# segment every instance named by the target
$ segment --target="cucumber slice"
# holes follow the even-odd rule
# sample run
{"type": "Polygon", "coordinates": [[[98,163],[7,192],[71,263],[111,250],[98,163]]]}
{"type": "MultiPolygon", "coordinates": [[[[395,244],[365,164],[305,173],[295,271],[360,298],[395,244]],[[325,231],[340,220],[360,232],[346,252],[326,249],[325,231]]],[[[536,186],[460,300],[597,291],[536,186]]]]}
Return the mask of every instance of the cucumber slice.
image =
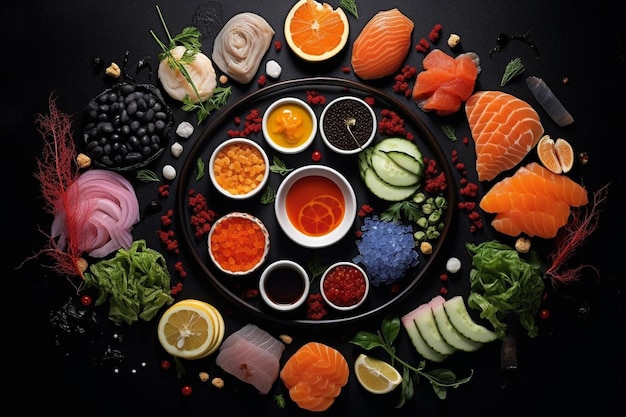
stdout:
{"type": "Polygon", "coordinates": [[[381,180],[371,167],[367,167],[362,174],[362,177],[366,186],[373,194],[381,199],[388,201],[401,201],[411,197],[420,187],[419,183],[412,186],[401,187],[393,186],[381,180]]]}
{"type": "Polygon", "coordinates": [[[430,305],[427,303],[419,306],[413,314],[415,323],[421,335],[426,343],[435,351],[442,355],[449,355],[455,352],[457,350],[448,344],[442,336],[437,325],[430,305]]]}
{"type": "Polygon", "coordinates": [[[496,333],[477,323],[470,316],[462,296],[455,296],[445,302],[444,307],[446,313],[453,326],[464,336],[473,341],[481,343],[488,343],[496,340],[498,336],[496,333]]]}
{"type": "Polygon", "coordinates": [[[443,339],[450,345],[460,351],[471,352],[475,351],[481,347],[483,343],[475,342],[462,335],[451,323],[446,314],[444,307],[445,299],[440,295],[436,295],[428,304],[430,305],[435,321],[443,339]]]}
{"type": "Polygon", "coordinates": [[[424,164],[423,161],[415,159],[414,157],[404,152],[398,151],[386,151],[385,154],[400,166],[408,171],[413,173],[421,177],[422,176],[424,164]]]}
{"type": "Polygon", "coordinates": [[[390,137],[391,138],[386,138],[377,143],[374,147],[375,150],[385,152],[396,151],[405,153],[409,155],[415,159],[415,160],[423,162],[423,157],[422,153],[419,148],[415,143],[404,138],[390,137]]]}
{"type": "Polygon", "coordinates": [[[380,179],[389,184],[397,187],[418,185],[420,178],[415,174],[408,171],[400,166],[384,153],[374,150],[371,154],[371,166],[380,179]]]}
{"type": "Polygon", "coordinates": [[[435,362],[443,362],[447,357],[447,355],[442,355],[431,348],[425,341],[419,331],[418,327],[414,321],[411,312],[400,319],[416,351],[425,359],[435,362]]]}

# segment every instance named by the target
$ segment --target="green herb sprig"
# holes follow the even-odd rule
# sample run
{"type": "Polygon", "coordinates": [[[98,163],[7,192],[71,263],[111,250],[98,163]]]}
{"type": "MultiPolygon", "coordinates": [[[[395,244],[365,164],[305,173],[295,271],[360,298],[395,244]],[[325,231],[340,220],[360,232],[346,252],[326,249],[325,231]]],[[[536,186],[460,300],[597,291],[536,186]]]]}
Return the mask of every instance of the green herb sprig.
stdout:
{"type": "Polygon", "coordinates": [[[139,181],[147,183],[148,182],[159,182],[160,180],[156,173],[154,171],[147,169],[142,169],[137,171],[136,176],[136,177],[139,181]]]}
{"type": "Polygon", "coordinates": [[[525,71],[525,67],[520,58],[518,57],[510,61],[507,65],[504,72],[500,85],[502,87],[508,83],[514,78],[520,75],[525,71]]]}
{"type": "Polygon", "coordinates": [[[458,379],[454,373],[448,369],[436,369],[429,371],[425,371],[426,364],[424,360],[420,361],[419,365],[415,367],[404,361],[397,356],[395,347],[393,344],[399,334],[401,327],[401,321],[397,316],[389,315],[383,319],[380,330],[375,333],[360,330],[350,342],[351,343],[359,346],[368,351],[377,348],[381,348],[389,354],[392,360],[392,365],[397,362],[404,368],[402,373],[403,377],[401,385],[401,396],[395,408],[402,407],[406,401],[411,399],[414,393],[413,382],[419,383],[420,378],[425,378],[431,385],[434,391],[440,399],[445,399],[447,395],[447,388],[457,388],[461,385],[470,381],[473,375],[473,370],[470,371],[470,375],[466,378],[458,379]]]}
{"type": "Polygon", "coordinates": [[[221,109],[225,104],[232,91],[232,87],[216,87],[213,92],[213,95],[204,101],[202,101],[196,86],[185,66],[194,62],[197,54],[201,52],[201,32],[195,27],[184,27],[180,34],[172,37],[166,24],[159,7],[155,6],[169,41],[167,45],[159,39],[153,30],[149,31],[162,50],[158,57],[160,61],[166,60],[169,67],[173,70],[178,70],[185,78],[192,88],[196,96],[193,100],[188,94],[182,99],[183,104],[182,109],[187,112],[196,111],[199,125],[210,115],[212,111],[221,109]],[[171,51],[177,46],[183,46],[186,50],[180,58],[174,57],[171,51]]]}
{"type": "Polygon", "coordinates": [[[260,201],[264,205],[273,203],[275,201],[276,193],[274,189],[270,186],[266,186],[263,191],[261,196],[260,201]]]}
{"type": "Polygon", "coordinates": [[[272,164],[270,166],[270,170],[271,172],[279,174],[283,176],[293,170],[293,168],[287,168],[286,163],[276,156],[274,156],[272,160],[272,164]]]}
{"type": "Polygon", "coordinates": [[[200,180],[205,174],[205,169],[206,165],[204,161],[199,157],[196,162],[197,173],[196,174],[196,181],[200,180]]]}
{"type": "Polygon", "coordinates": [[[348,12],[358,19],[358,12],[357,7],[356,0],[341,0],[340,2],[340,6],[346,10],[348,12]]]}
{"type": "Polygon", "coordinates": [[[443,125],[442,128],[442,130],[445,136],[452,141],[457,141],[456,133],[454,127],[453,127],[449,125],[443,125]]]}
{"type": "Polygon", "coordinates": [[[417,222],[420,217],[424,216],[424,214],[417,203],[409,200],[401,201],[400,202],[394,203],[388,207],[385,211],[381,213],[380,218],[381,220],[388,221],[398,222],[404,217],[408,220],[413,222],[417,222]]]}

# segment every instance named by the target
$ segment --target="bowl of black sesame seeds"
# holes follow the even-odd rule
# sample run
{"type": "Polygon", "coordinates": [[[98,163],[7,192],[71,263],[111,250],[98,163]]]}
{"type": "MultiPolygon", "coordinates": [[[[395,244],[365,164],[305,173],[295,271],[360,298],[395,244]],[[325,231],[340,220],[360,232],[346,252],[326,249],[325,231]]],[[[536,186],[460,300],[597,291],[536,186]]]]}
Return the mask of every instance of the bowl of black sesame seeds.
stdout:
{"type": "Polygon", "coordinates": [[[161,93],[154,85],[146,84],[118,83],[101,93],[90,101],[83,114],[82,125],[85,144],[85,154],[90,157],[93,166],[118,171],[131,171],[144,167],[159,157],[168,144],[173,123],[173,115],[171,110],[166,104],[161,93]]]}
{"type": "Polygon", "coordinates": [[[372,107],[363,100],[357,97],[349,96],[343,96],[335,99],[328,103],[323,110],[320,116],[319,128],[321,136],[325,144],[333,151],[342,154],[354,154],[358,153],[367,147],[374,139],[377,129],[377,123],[376,116],[372,107]]]}

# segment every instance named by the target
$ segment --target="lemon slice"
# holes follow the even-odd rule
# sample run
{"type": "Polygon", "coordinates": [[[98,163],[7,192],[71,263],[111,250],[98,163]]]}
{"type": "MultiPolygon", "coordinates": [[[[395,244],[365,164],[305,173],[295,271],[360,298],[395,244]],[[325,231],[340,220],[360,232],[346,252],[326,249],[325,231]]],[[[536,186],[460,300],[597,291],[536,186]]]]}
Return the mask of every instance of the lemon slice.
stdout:
{"type": "Polygon", "coordinates": [[[394,390],[402,382],[402,377],[398,370],[388,363],[379,359],[368,356],[364,354],[360,354],[357,358],[354,365],[354,369],[357,379],[362,386],[368,391],[375,394],[385,394],[394,390]]]}
{"type": "Polygon", "coordinates": [[[197,300],[183,300],[169,307],[163,314],[160,319],[157,331],[159,341],[164,349],[173,356],[185,359],[197,359],[207,356],[215,351],[221,342],[224,334],[223,318],[217,309],[208,303],[197,300]]]}

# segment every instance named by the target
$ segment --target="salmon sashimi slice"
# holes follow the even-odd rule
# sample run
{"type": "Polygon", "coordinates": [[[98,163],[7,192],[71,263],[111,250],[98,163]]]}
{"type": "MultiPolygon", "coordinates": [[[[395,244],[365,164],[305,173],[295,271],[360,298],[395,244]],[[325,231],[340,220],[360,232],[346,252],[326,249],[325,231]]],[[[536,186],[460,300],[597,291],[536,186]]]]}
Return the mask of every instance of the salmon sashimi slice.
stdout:
{"type": "Polygon", "coordinates": [[[517,166],[537,143],[544,132],[538,113],[526,102],[510,94],[498,91],[480,91],[470,95],[465,104],[465,109],[471,133],[474,140],[477,159],[476,166],[479,181],[491,181],[499,174],[517,166]]]}
{"type": "Polygon", "coordinates": [[[538,237],[547,239],[555,237],[559,228],[563,225],[550,213],[543,211],[510,210],[506,212],[498,213],[492,222],[494,228],[502,233],[512,236],[518,236],[521,230],[530,237],[538,237]]]}
{"type": "Polygon", "coordinates": [[[415,23],[397,9],[397,7],[389,10],[380,11],[371,18],[354,41],[351,56],[351,64],[355,75],[362,79],[378,79],[392,74],[400,69],[411,47],[411,36],[415,23]]]}
{"type": "Polygon", "coordinates": [[[554,217],[560,227],[566,224],[570,214],[570,206],[563,201],[553,199],[545,195],[539,195],[531,193],[507,192],[493,192],[489,190],[480,201],[479,206],[488,213],[499,213],[514,210],[520,210],[529,212],[534,211],[539,211],[550,212],[554,217]]]}
{"type": "Polygon", "coordinates": [[[417,76],[412,92],[412,98],[422,110],[428,112],[433,111],[440,115],[449,115],[459,110],[462,104],[473,93],[476,79],[479,73],[478,56],[474,53],[466,53],[459,55],[455,58],[438,49],[434,49],[426,55],[422,64],[424,68],[417,76]]]}
{"type": "Polygon", "coordinates": [[[586,189],[565,175],[554,174],[536,162],[532,162],[524,166],[519,167],[514,174],[499,181],[480,200],[479,206],[488,213],[497,213],[490,225],[497,231],[510,236],[517,236],[524,233],[531,237],[551,238],[555,237],[559,229],[568,222],[571,212],[571,208],[588,204],[588,198],[586,189]]]}
{"type": "Polygon", "coordinates": [[[290,398],[302,408],[312,411],[322,411],[330,407],[341,391],[342,387],[346,385],[349,375],[349,368],[347,362],[341,353],[335,349],[322,343],[310,342],[304,345],[289,358],[280,372],[280,378],[288,389],[290,398]]]}
{"type": "Polygon", "coordinates": [[[555,174],[536,162],[532,162],[526,165],[526,169],[546,179],[546,184],[548,184],[550,189],[551,195],[562,200],[571,206],[578,207],[588,204],[588,194],[585,188],[568,177],[560,174],[555,174]]]}

